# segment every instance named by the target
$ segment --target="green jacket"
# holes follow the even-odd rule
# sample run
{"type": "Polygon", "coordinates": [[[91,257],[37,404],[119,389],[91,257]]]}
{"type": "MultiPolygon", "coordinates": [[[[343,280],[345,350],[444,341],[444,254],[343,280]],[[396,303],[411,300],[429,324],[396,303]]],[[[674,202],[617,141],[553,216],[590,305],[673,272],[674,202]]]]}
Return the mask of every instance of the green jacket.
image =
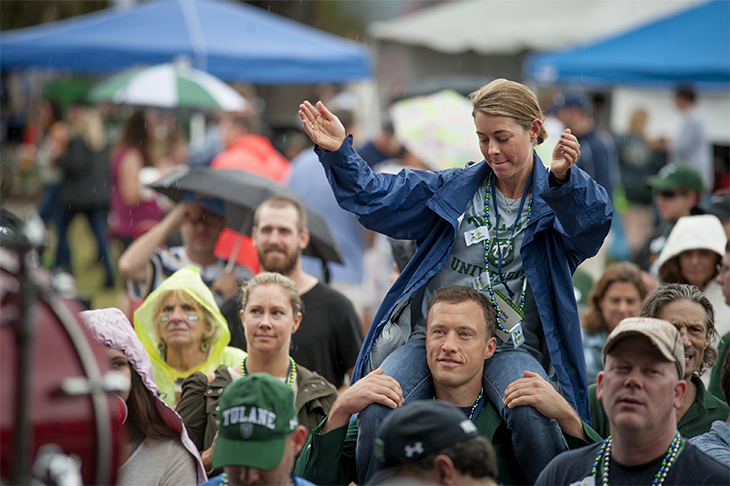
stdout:
{"type": "MultiPolygon", "coordinates": [[[[353,418],[348,425],[320,434],[325,421],[313,430],[295,466],[295,475],[321,485],[346,485],[357,480],[355,453],[357,438],[357,418],[353,418]]],[[[481,436],[489,439],[495,449],[499,473],[497,479],[498,483],[507,485],[516,484],[527,484],[513,452],[511,434],[493,405],[488,400],[474,422],[481,436]]],[[[572,450],[603,439],[584,422],[583,427],[591,442],[565,435],[568,445],[572,450]]]]}
{"type": "MultiPolygon", "coordinates": [[[[697,387],[697,393],[694,401],[683,417],[678,421],[678,429],[685,438],[691,438],[709,431],[714,420],[726,421],[728,414],[728,405],[711,394],[706,390],[700,378],[694,376],[690,379],[697,387]]],[[[589,393],[592,422],[592,426],[596,432],[605,438],[610,434],[609,423],[601,401],[596,398],[596,384],[589,385],[589,393]]]]}
{"type": "MultiPolygon", "coordinates": [[[[182,387],[182,395],[176,409],[183,420],[191,439],[201,452],[211,447],[218,429],[216,422],[219,399],[223,391],[233,380],[227,366],[222,366],[215,370],[214,379],[209,383],[205,374],[196,372],[184,381],[182,387]]],[[[310,433],[327,415],[338,395],[335,387],[318,374],[296,364],[296,384],[297,392],[295,400],[299,423],[305,426],[310,433]]]]}
{"type": "Polygon", "coordinates": [[[711,370],[710,383],[707,389],[710,393],[724,402],[725,398],[722,390],[720,384],[722,365],[728,350],[728,345],[730,342],[730,332],[722,336],[722,342],[717,346],[718,352],[718,360],[711,370]]]}

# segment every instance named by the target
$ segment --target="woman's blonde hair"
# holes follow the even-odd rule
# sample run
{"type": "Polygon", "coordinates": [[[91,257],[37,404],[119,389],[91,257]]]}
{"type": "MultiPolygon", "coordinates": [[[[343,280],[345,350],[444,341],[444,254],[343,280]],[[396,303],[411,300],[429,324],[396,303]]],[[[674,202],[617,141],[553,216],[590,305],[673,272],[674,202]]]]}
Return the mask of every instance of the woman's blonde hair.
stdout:
{"type": "Polygon", "coordinates": [[[473,105],[473,116],[480,112],[486,115],[508,117],[513,119],[528,132],[531,128],[533,120],[537,119],[542,123],[536,143],[538,145],[545,141],[548,136],[544,126],[544,116],[534,93],[528,88],[522,84],[504,79],[496,79],[468,96],[473,105]]]}
{"type": "Polygon", "coordinates": [[[106,139],[103,119],[98,111],[92,107],[83,106],[79,116],[71,122],[73,129],[78,135],[82,137],[87,146],[94,152],[98,152],[104,149],[106,145],[106,139]]]}
{"type": "Polygon", "coordinates": [[[645,284],[641,277],[641,269],[636,265],[629,262],[617,262],[608,265],[600,278],[594,285],[589,294],[588,301],[588,305],[582,314],[581,326],[586,333],[593,335],[603,330],[607,330],[607,325],[603,317],[599,302],[604,297],[610,286],[616,283],[631,283],[637,290],[640,297],[640,301],[643,301],[648,292],[645,284]]]}
{"type": "Polygon", "coordinates": [[[160,332],[159,318],[163,305],[171,295],[188,304],[192,304],[202,311],[207,328],[203,335],[202,344],[207,344],[206,348],[211,347],[220,339],[222,332],[212,314],[191,295],[183,289],[171,289],[160,293],[153,303],[153,310],[152,314],[155,320],[155,325],[151,326],[151,330],[153,337],[159,341],[164,349],[165,344],[161,337],[160,332]]]}
{"type": "Polygon", "coordinates": [[[303,311],[303,305],[297,287],[293,280],[278,273],[270,272],[265,272],[259,274],[247,282],[243,284],[241,292],[241,309],[245,311],[248,300],[252,292],[257,288],[270,285],[276,285],[287,291],[294,317],[303,311]]]}

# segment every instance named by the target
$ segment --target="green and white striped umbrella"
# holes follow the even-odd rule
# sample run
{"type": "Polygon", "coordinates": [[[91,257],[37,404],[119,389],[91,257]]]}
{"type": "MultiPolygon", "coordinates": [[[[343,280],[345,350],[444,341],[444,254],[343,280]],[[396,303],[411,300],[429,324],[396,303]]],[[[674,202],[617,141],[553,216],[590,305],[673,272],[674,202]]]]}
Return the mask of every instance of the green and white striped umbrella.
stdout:
{"type": "Polygon", "coordinates": [[[113,103],[170,108],[191,108],[230,111],[240,111],[246,109],[247,100],[221,80],[203,71],[186,66],[171,64],[163,64],[156,66],[129,70],[114,76],[92,89],[89,97],[90,101],[108,101],[113,103]]]}

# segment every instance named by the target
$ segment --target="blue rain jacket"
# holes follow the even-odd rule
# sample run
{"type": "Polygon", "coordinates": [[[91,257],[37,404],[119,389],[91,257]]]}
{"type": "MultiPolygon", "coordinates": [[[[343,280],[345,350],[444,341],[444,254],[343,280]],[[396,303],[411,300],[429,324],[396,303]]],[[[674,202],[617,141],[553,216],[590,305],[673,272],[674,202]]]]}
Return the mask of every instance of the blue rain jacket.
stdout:
{"type": "MultiPolygon", "coordinates": [[[[416,240],[418,250],[385,297],[366,336],[353,372],[353,379],[357,380],[379,365],[387,355],[407,341],[412,323],[409,308],[413,307],[415,314],[420,313],[419,291],[446,263],[454,242],[460,218],[472,197],[492,170],[486,162],[471,163],[466,167],[433,172],[405,169],[397,174],[380,174],[373,172],[352,147],[352,137],[348,137],[335,153],[316,149],[338,202],[343,208],[356,214],[364,227],[394,238],[416,240]]],[[[598,252],[611,226],[612,208],[606,191],[579,168],[572,167],[569,182],[552,189],[548,183],[549,171],[535,153],[533,173],[533,211],[521,249],[523,267],[534,294],[550,357],[564,395],[585,422],[590,423],[588,388],[577,307],[572,284],[572,274],[580,263],[598,252]]]]}

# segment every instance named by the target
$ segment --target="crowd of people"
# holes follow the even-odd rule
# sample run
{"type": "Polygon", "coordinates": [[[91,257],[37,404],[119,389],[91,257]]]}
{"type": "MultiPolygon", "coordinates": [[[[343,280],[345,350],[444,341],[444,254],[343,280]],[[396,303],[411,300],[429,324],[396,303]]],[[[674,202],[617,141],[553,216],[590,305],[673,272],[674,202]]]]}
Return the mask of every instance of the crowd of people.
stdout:
{"type": "Polygon", "coordinates": [[[715,190],[704,149],[710,150],[689,88],[677,91],[677,105],[686,115],[685,126],[675,145],[649,143],[641,128],[623,139],[611,137],[596,119],[592,100],[586,93],[562,92],[543,108],[529,87],[499,78],[469,95],[482,161],[465,161],[465,167],[433,171],[418,163],[388,126],[372,142],[359,141],[351,110],[336,103],[304,101],[298,108],[303,130],[314,145],[288,160],[260,133],[260,119],[252,113],[224,114],[215,132],[220,137],[216,154],[181,149],[177,135],[161,155],[151,115],[139,109],[127,117],[116,145],[110,145],[97,108],[75,103],[65,119],[56,103],[44,101],[36,156],[47,177],[40,215],[58,232],[57,256],[51,267],[72,271],[66,228],[77,213],[85,213],[95,236],[109,287],[119,274],[125,281],[125,299],[115,308],[88,310],[80,317],[105,351],[111,369],[124,375],[131,385],[117,395],[125,411],[120,435],[118,484],[271,484],[281,485],[416,484],[730,484],[730,222],[730,189],[715,190]],[[239,170],[262,176],[299,194],[264,197],[253,210],[250,238],[244,240],[225,225],[230,209],[222,195],[190,191],[176,203],[146,186],[163,175],[200,164],[212,170],[239,170]],[[317,261],[303,255],[313,237],[308,216],[310,206],[321,212],[343,250],[343,264],[317,261]],[[623,170],[635,172],[625,197],[651,213],[655,227],[640,241],[622,247],[631,220],[616,210],[626,178],[623,170]],[[604,262],[583,299],[573,274],[596,256],[604,262]],[[227,231],[231,233],[241,257],[219,250],[227,231]],[[111,238],[120,250],[117,268],[112,268],[111,238]],[[548,119],[562,131],[548,134],[548,119]],[[392,241],[384,257],[379,241],[392,241]],[[670,163],[656,161],[664,150],[670,163]]]}

